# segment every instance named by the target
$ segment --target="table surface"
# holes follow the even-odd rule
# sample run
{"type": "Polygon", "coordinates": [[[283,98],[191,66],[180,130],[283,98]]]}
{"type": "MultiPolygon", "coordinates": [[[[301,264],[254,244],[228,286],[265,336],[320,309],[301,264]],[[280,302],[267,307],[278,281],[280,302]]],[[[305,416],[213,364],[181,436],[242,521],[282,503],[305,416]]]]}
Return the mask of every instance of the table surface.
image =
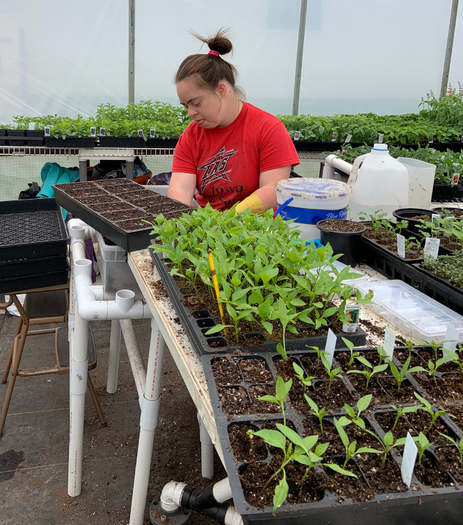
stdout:
{"type": "Polygon", "coordinates": [[[223,455],[212,408],[203,368],[196,352],[192,347],[167,294],[161,279],[154,265],[148,250],[143,250],[128,253],[128,264],[146,301],[149,308],[189,392],[212,442],[216,448],[217,452],[223,463],[223,455]]]}

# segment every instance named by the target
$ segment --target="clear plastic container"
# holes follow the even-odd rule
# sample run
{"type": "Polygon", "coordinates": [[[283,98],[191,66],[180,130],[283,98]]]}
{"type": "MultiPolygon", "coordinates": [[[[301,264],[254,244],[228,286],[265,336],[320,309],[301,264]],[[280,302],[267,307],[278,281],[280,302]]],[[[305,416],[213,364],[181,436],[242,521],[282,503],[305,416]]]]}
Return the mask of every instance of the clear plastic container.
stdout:
{"type": "Polygon", "coordinates": [[[113,299],[117,291],[123,289],[129,289],[133,291],[138,299],[142,298],[138,285],[127,262],[127,251],[119,246],[107,244],[101,234],[97,231],[97,244],[95,247],[95,252],[97,259],[98,266],[100,270],[104,292],[104,299],[113,299]]]}
{"type": "Polygon", "coordinates": [[[432,164],[416,159],[403,157],[399,157],[397,160],[408,169],[409,188],[408,197],[408,207],[413,208],[418,208],[429,209],[431,204],[431,200],[434,181],[435,176],[436,166],[432,164]]]}
{"type": "Polygon", "coordinates": [[[370,281],[366,279],[349,282],[354,287],[358,289],[364,294],[371,290],[374,294],[373,301],[370,307],[383,318],[391,322],[406,336],[414,339],[418,342],[428,343],[432,341],[439,342],[444,341],[448,325],[453,323],[458,334],[459,341],[463,343],[463,317],[455,312],[402,281],[398,280],[370,281]]]}

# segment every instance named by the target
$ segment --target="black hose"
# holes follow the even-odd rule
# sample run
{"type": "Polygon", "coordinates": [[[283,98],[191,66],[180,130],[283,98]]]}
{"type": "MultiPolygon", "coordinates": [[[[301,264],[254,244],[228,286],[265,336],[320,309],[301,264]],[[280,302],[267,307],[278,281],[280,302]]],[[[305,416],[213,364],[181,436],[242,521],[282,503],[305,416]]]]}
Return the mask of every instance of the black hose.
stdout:
{"type": "Polygon", "coordinates": [[[188,485],[183,490],[181,505],[182,507],[193,510],[203,515],[213,518],[221,524],[225,524],[225,516],[229,505],[223,505],[216,501],[213,495],[213,486],[201,490],[188,485]]]}

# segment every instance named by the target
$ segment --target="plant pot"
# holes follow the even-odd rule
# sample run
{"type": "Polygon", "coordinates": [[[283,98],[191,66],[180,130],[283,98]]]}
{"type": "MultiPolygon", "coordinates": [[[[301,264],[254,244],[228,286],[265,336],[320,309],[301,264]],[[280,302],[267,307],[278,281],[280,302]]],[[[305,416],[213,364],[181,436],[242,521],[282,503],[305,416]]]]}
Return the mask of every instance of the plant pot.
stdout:
{"type": "Polygon", "coordinates": [[[356,222],[347,220],[335,219],[327,219],[320,221],[316,225],[320,231],[321,240],[325,244],[329,242],[335,253],[343,253],[340,261],[351,266],[355,266],[359,260],[360,236],[366,229],[366,225],[356,222]]]}
{"type": "Polygon", "coordinates": [[[430,210],[418,208],[401,208],[393,211],[393,216],[399,221],[404,220],[408,221],[408,229],[416,233],[420,233],[418,227],[421,223],[421,220],[430,220],[433,212],[430,210]]]}

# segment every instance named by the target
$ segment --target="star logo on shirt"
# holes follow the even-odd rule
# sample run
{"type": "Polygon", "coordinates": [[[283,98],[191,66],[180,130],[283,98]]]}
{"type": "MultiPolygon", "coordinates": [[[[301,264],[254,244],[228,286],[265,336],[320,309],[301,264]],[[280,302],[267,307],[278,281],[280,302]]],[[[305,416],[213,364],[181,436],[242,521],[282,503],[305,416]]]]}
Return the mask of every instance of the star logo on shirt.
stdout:
{"type": "Polygon", "coordinates": [[[227,175],[232,171],[226,169],[230,158],[237,153],[237,150],[232,149],[227,151],[224,145],[219,151],[198,168],[201,170],[206,170],[202,178],[201,183],[200,193],[203,193],[206,187],[220,180],[231,182],[231,178],[227,175]]]}

